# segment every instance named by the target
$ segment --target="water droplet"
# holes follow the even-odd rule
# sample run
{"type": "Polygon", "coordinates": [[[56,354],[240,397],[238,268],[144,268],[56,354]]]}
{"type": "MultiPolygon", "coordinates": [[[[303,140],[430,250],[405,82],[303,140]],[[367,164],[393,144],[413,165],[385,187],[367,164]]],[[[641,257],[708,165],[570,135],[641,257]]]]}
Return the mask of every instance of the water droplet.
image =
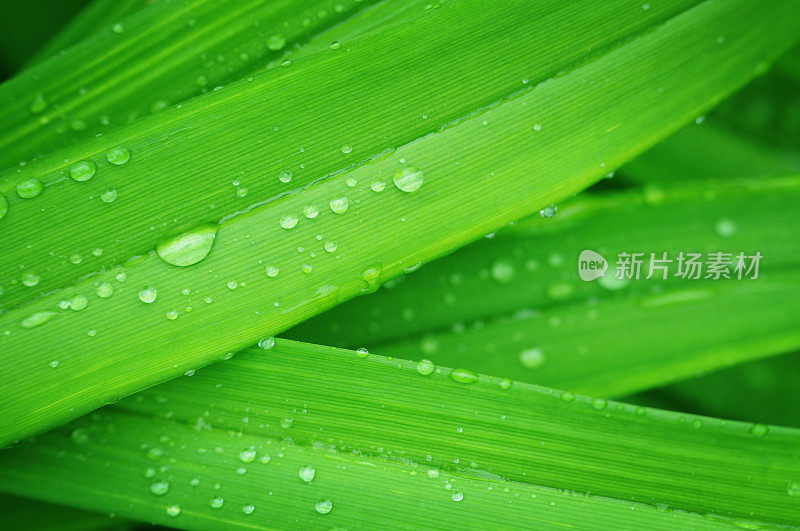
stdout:
{"type": "Polygon", "coordinates": [[[460,369],[458,368],[453,370],[450,374],[451,379],[457,382],[462,383],[476,383],[479,379],[478,375],[473,372],[466,369],[460,369]]]}
{"type": "Polygon", "coordinates": [[[37,285],[40,280],[40,276],[33,272],[28,271],[23,273],[21,279],[22,277],[22,282],[25,286],[29,287],[33,287],[37,285]]]}
{"type": "Polygon", "coordinates": [[[376,192],[380,192],[384,190],[385,188],[385,182],[381,180],[377,180],[372,183],[370,187],[372,191],[376,192]]]}
{"type": "Polygon", "coordinates": [[[752,425],[749,431],[750,434],[756,437],[761,437],[765,436],[768,432],[768,425],[757,423],[752,425]]]}
{"type": "Polygon", "coordinates": [[[246,504],[248,505],[243,506],[242,511],[244,514],[249,515],[253,513],[255,509],[255,506],[251,504],[246,504]]]}
{"type": "Polygon", "coordinates": [[[340,148],[342,153],[347,154],[351,153],[352,151],[352,147],[349,145],[344,145],[340,148]]]}
{"type": "Polygon", "coordinates": [[[338,246],[335,242],[330,241],[326,241],[324,245],[324,249],[328,252],[334,252],[337,250],[338,246]]]}
{"type": "Polygon", "coordinates": [[[16,189],[18,196],[25,199],[33,198],[39,195],[43,188],[42,182],[35,178],[31,178],[17,184],[16,189]]]}
{"type": "Polygon", "coordinates": [[[279,273],[279,268],[272,266],[268,266],[266,269],[266,273],[268,277],[272,278],[276,277],[279,273]]]}
{"type": "Polygon", "coordinates": [[[787,484],[787,492],[789,496],[796,497],[800,497],[800,482],[791,482],[787,484]]]}
{"type": "Polygon", "coordinates": [[[94,163],[90,161],[81,161],[71,165],[69,172],[72,179],[79,182],[86,181],[92,178],[96,172],[96,167],[94,163]]]}
{"type": "Polygon", "coordinates": [[[356,186],[358,182],[356,178],[352,177],[348,177],[345,182],[346,184],[346,186],[351,187],[351,188],[356,186]]]}
{"type": "Polygon", "coordinates": [[[22,328],[28,329],[33,328],[42,324],[50,320],[57,313],[53,312],[44,311],[46,312],[37,312],[32,314],[24,319],[19,323],[22,328]]]}
{"type": "Polygon", "coordinates": [[[738,229],[737,224],[732,220],[723,218],[723,219],[718,220],[715,226],[715,231],[717,235],[723,238],[729,238],[735,235],[738,229]]]}
{"type": "Polygon", "coordinates": [[[381,264],[376,264],[362,270],[360,277],[365,282],[366,286],[362,291],[373,292],[377,290],[380,286],[380,280],[382,267],[381,264]]]}
{"type": "Polygon", "coordinates": [[[356,350],[356,353],[357,357],[364,358],[368,357],[369,353],[368,349],[364,348],[360,348],[356,350]]]}
{"type": "Polygon", "coordinates": [[[73,264],[79,264],[83,261],[81,255],[77,254],[74,254],[70,256],[69,261],[73,264]]]}
{"type": "Polygon", "coordinates": [[[162,239],[156,246],[156,252],[167,264],[184,267],[198,263],[208,255],[215,241],[218,225],[212,224],[203,224],[180,234],[162,239]]]}
{"type": "Polygon", "coordinates": [[[491,277],[498,283],[508,283],[512,281],[515,275],[515,268],[511,262],[504,260],[498,260],[493,263],[490,270],[491,277]]]}
{"type": "Polygon", "coordinates": [[[606,400],[605,400],[601,398],[596,398],[594,399],[593,399],[591,404],[593,408],[597,410],[601,410],[605,409],[607,404],[606,400]]]}
{"type": "Polygon", "coordinates": [[[53,368],[55,368],[59,365],[59,361],[57,360],[51,360],[48,365],[53,368]]]}
{"type": "Polygon", "coordinates": [[[78,294],[70,299],[70,308],[74,311],[79,311],[85,308],[88,304],[88,299],[84,295],[78,294]]]}
{"type": "Polygon", "coordinates": [[[293,175],[291,171],[287,170],[285,170],[280,174],[279,179],[282,183],[287,183],[291,181],[293,175]]]}
{"type": "Polygon", "coordinates": [[[293,418],[286,417],[282,419],[281,419],[280,423],[282,427],[286,429],[291,428],[294,422],[293,418]]]}
{"type": "Polygon", "coordinates": [[[2,219],[6,214],[8,210],[8,202],[5,196],[1,194],[0,195],[0,219],[2,219]]]}
{"type": "Polygon", "coordinates": [[[326,498],[319,500],[315,503],[315,508],[318,513],[324,515],[329,513],[332,509],[333,505],[331,500],[326,498]]]}
{"type": "Polygon", "coordinates": [[[180,514],[181,510],[180,506],[176,504],[172,504],[167,507],[166,510],[167,515],[171,517],[176,517],[180,514]]]}
{"type": "Polygon", "coordinates": [[[126,163],[130,160],[131,155],[130,151],[126,148],[120,147],[116,147],[106,153],[106,158],[111,164],[118,165],[122,165],[126,163]]]}
{"type": "Polygon", "coordinates": [[[499,384],[501,389],[509,389],[512,385],[513,384],[512,380],[508,379],[502,379],[499,384]]]}
{"type": "Polygon", "coordinates": [[[533,348],[529,349],[526,349],[520,352],[519,359],[522,365],[528,369],[535,369],[541,366],[545,361],[545,356],[543,352],[540,348],[533,348]]]}
{"type": "Polygon", "coordinates": [[[33,113],[40,113],[44,111],[47,107],[47,102],[42,93],[37,95],[29,106],[29,110],[33,113]]]}
{"type": "Polygon", "coordinates": [[[300,479],[306,483],[310,483],[314,479],[315,475],[315,468],[309,465],[304,465],[299,470],[299,475],[300,479]]]}
{"type": "Polygon", "coordinates": [[[238,282],[234,280],[230,280],[232,281],[228,281],[226,285],[229,289],[233,290],[237,288],[238,286],[238,282]]]}
{"type": "Polygon", "coordinates": [[[303,264],[301,267],[301,271],[304,273],[311,273],[313,269],[313,266],[310,264],[303,264]]]}
{"type": "Polygon", "coordinates": [[[148,304],[152,303],[156,300],[157,296],[157,289],[151,286],[147,286],[149,287],[144,287],[140,289],[138,295],[140,300],[144,303],[148,304]]]}
{"type": "Polygon", "coordinates": [[[413,192],[419,189],[423,183],[423,175],[422,171],[415,167],[407,167],[399,170],[393,174],[392,179],[397,188],[404,192],[413,192]]]}
{"type": "Polygon", "coordinates": [[[349,205],[349,201],[346,195],[338,198],[332,199],[329,204],[331,209],[334,213],[341,214],[347,211],[349,205]]]}
{"type": "Polygon", "coordinates": [[[292,214],[288,214],[281,217],[280,222],[280,226],[285,229],[290,229],[296,226],[298,222],[298,217],[292,214]]]}
{"type": "Polygon", "coordinates": [[[103,282],[96,287],[96,293],[99,297],[103,298],[107,298],[112,296],[114,291],[113,286],[107,282],[103,282]]]}
{"type": "Polygon", "coordinates": [[[551,218],[556,214],[557,210],[557,206],[555,205],[550,205],[545,207],[540,210],[540,216],[544,218],[551,218]]]}
{"type": "Polygon", "coordinates": [[[158,459],[164,455],[164,451],[162,448],[158,447],[154,447],[150,449],[149,449],[147,453],[148,460],[149,459],[154,460],[158,459]]]}
{"type": "Polygon", "coordinates": [[[427,474],[428,478],[435,479],[439,477],[440,473],[439,469],[432,468],[434,469],[428,469],[427,474]]]}
{"type": "Polygon", "coordinates": [[[217,497],[212,498],[209,503],[212,508],[217,509],[222,508],[224,504],[224,499],[221,497],[217,496],[217,497]]]}
{"type": "Polygon", "coordinates": [[[286,39],[281,35],[272,35],[267,41],[267,47],[271,50],[276,51],[280,50],[284,47],[286,43],[286,39]]]}
{"type": "Polygon", "coordinates": [[[120,272],[115,275],[115,278],[118,282],[123,283],[127,280],[127,274],[124,272],[120,272]]]}
{"type": "Polygon", "coordinates": [[[252,448],[247,448],[240,451],[239,456],[240,460],[245,463],[250,463],[254,461],[256,457],[256,450],[252,448]]]}
{"type": "Polygon", "coordinates": [[[112,26],[112,31],[115,33],[120,34],[124,32],[124,27],[120,22],[116,23],[112,26]]]}
{"type": "Polygon", "coordinates": [[[171,310],[166,313],[166,318],[170,320],[174,320],[178,318],[179,314],[176,310],[171,310]]]}
{"type": "Polygon", "coordinates": [[[102,193],[100,197],[102,201],[106,203],[110,203],[114,201],[117,197],[117,192],[115,189],[111,189],[102,193]]]}
{"type": "Polygon", "coordinates": [[[308,205],[303,208],[303,212],[305,216],[306,217],[310,219],[316,218],[319,213],[319,209],[314,206],[308,205]]]}
{"type": "Polygon", "coordinates": [[[457,491],[452,494],[452,500],[456,502],[459,502],[463,500],[464,496],[462,492],[458,491],[457,491]]]}
{"type": "Polygon", "coordinates": [[[431,374],[435,371],[435,366],[433,362],[427,359],[424,359],[417,363],[416,369],[418,373],[426,376],[431,374]]]}
{"type": "Polygon", "coordinates": [[[258,346],[264,350],[269,350],[273,348],[275,344],[275,338],[271,336],[262,339],[258,341],[258,346]]]}
{"type": "Polygon", "coordinates": [[[329,44],[330,49],[335,50],[339,48],[340,48],[341,44],[339,41],[334,41],[329,44]]]}
{"type": "Polygon", "coordinates": [[[162,496],[166,494],[169,490],[169,483],[166,481],[156,481],[151,484],[150,489],[151,493],[157,496],[162,496]]]}

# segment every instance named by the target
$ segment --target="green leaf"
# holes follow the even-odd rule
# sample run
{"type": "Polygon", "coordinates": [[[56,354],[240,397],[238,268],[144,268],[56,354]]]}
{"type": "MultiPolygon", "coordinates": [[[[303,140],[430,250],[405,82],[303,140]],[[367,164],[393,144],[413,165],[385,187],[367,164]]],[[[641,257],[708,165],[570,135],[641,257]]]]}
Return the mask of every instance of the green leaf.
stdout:
{"type": "Polygon", "coordinates": [[[341,21],[366,2],[353,0],[316,0],[299,5],[293,0],[204,0],[191,2],[158,1],[97,32],[90,21],[78,23],[77,29],[86,31],[87,38],[57,57],[28,69],[0,87],[0,167],[6,167],[95,136],[241,78],[280,58],[283,50],[305,40],[321,29],[341,21]]]}
{"type": "Polygon", "coordinates": [[[442,364],[464,366],[483,373],[604,396],[619,396],[758,357],[777,355],[800,347],[800,317],[793,310],[800,293],[799,261],[793,247],[800,234],[788,221],[800,216],[800,177],[790,177],[682,183],[602,194],[584,194],[561,205],[554,219],[530,218],[397,280],[376,294],[354,300],[291,329],[285,336],[314,343],[329,342],[337,346],[358,347],[407,359],[427,358],[442,364]],[[698,280],[675,277],[680,252],[729,253],[762,254],[758,278],[705,279],[706,269],[698,280]],[[605,279],[586,283],[578,275],[579,255],[585,249],[594,250],[610,261],[605,279]],[[622,252],[646,254],[640,280],[615,280],[615,259],[622,252]],[[665,251],[671,260],[668,279],[648,278],[651,252],[658,257],[665,251]]]}
{"type": "Polygon", "coordinates": [[[133,523],[129,521],[67,507],[42,502],[20,497],[4,495],[0,497],[0,513],[5,529],[34,529],[38,531],[107,531],[116,530],[120,531],[134,528],[133,523]]]}
{"type": "Polygon", "coordinates": [[[11,200],[2,224],[11,252],[0,257],[3,279],[25,275],[3,297],[17,306],[0,316],[4,368],[10,383],[1,390],[0,442],[6,442],[43,430],[130,393],[198,367],[303,320],[403,272],[405,268],[436,257],[583,188],[668,133],[753,75],[790,43],[795,28],[788,22],[800,4],[771,2],[768,11],[751,2],[702,3],[679,14],[629,3],[625,16],[605,16],[617,5],[601,1],[597,10],[571,4],[533,12],[527,2],[505,3],[488,12],[483,2],[472,0],[444,5],[408,22],[397,24],[221,90],[5,174],[5,186],[38,178],[47,186],[39,198],[11,200]],[[197,265],[181,268],[168,265],[151,252],[158,240],[212,221],[222,221],[210,254],[197,265]],[[93,162],[97,172],[89,181],[76,182],[65,175],[79,161],[93,162]],[[408,176],[414,167],[425,176],[421,190],[409,193],[408,176]],[[97,197],[110,188],[119,191],[115,202],[106,205],[97,197]],[[277,178],[286,169],[297,172],[288,186],[277,178]],[[76,265],[64,259],[75,254],[87,258],[76,265]],[[378,179],[387,188],[380,193],[370,189],[378,179]],[[503,33],[508,19],[522,21],[503,33]]]}
{"type": "Polygon", "coordinates": [[[183,528],[321,526],[372,527],[377,521],[389,526],[420,527],[434,519],[453,526],[514,527],[595,526],[600,520],[616,527],[709,527],[741,520],[793,524],[798,514],[794,486],[800,473],[798,430],[717,420],[629,406],[443,368],[423,367],[411,362],[280,340],[269,350],[254,348],[227,361],[140,394],[0,454],[0,488],[6,491],[183,528]],[[323,515],[314,509],[321,500],[330,500],[333,510],[323,515]]]}

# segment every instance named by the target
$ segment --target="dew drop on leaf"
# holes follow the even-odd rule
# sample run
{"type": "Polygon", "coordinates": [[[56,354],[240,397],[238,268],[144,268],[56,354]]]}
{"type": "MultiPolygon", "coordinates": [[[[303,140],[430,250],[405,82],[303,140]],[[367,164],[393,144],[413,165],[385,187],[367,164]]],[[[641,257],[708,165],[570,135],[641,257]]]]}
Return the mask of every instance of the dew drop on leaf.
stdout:
{"type": "Polygon", "coordinates": [[[102,193],[100,197],[102,201],[106,203],[110,203],[114,201],[117,197],[117,192],[115,189],[111,189],[102,193]]]}
{"type": "Polygon", "coordinates": [[[417,363],[416,369],[418,373],[426,376],[431,374],[434,372],[435,366],[433,362],[427,359],[423,359],[417,363]]]}
{"type": "Polygon", "coordinates": [[[69,170],[70,176],[73,180],[80,182],[86,181],[92,178],[96,172],[96,168],[95,164],[89,161],[81,161],[72,165],[69,170]]]}
{"type": "Polygon", "coordinates": [[[166,508],[166,512],[168,516],[172,517],[176,517],[180,514],[181,510],[180,506],[176,504],[171,504],[166,508]]]}
{"type": "Polygon", "coordinates": [[[144,303],[148,304],[152,303],[156,300],[157,296],[157,289],[151,286],[147,286],[149,287],[144,287],[140,289],[138,295],[140,300],[144,303]]]}
{"type": "Polygon", "coordinates": [[[250,463],[254,461],[256,457],[256,450],[252,448],[247,448],[240,451],[239,456],[240,460],[245,463],[250,463]]]}
{"type": "Polygon", "coordinates": [[[8,202],[5,196],[1,194],[0,195],[0,219],[2,219],[6,214],[8,210],[8,202]]]}
{"type": "Polygon", "coordinates": [[[258,341],[258,346],[264,350],[269,350],[273,348],[275,344],[275,340],[274,337],[270,336],[268,337],[262,338],[262,339],[258,341]]]}
{"type": "Polygon", "coordinates": [[[392,179],[397,188],[404,192],[410,193],[419,189],[423,183],[423,175],[422,171],[415,167],[407,167],[398,170],[393,174],[392,179]]]}
{"type": "Polygon", "coordinates": [[[106,153],[106,158],[111,164],[118,165],[122,165],[126,163],[130,160],[131,155],[130,151],[126,148],[122,147],[117,147],[112,149],[106,153]]]}
{"type": "Polygon", "coordinates": [[[206,223],[197,226],[183,233],[165,238],[158,242],[156,249],[157,254],[168,264],[181,267],[185,267],[198,263],[208,255],[214,243],[218,226],[214,224],[206,223]]]}
{"type": "Polygon", "coordinates": [[[157,496],[161,496],[166,494],[169,490],[169,483],[166,481],[157,481],[151,484],[150,489],[151,493],[157,496]]]}
{"type": "Polygon", "coordinates": [[[341,214],[347,211],[349,204],[349,199],[345,196],[340,197],[332,199],[329,204],[331,209],[334,213],[341,214]]]}
{"type": "Polygon", "coordinates": [[[298,221],[298,217],[292,214],[288,214],[281,217],[280,222],[280,226],[285,229],[289,229],[293,228],[297,225],[298,221]]]}
{"type": "Polygon", "coordinates": [[[476,383],[479,379],[478,375],[471,371],[470,370],[457,368],[452,370],[450,374],[451,379],[457,382],[462,383],[476,383]]]}
{"type": "Polygon", "coordinates": [[[40,276],[33,272],[26,272],[22,274],[22,284],[28,287],[33,287],[37,285],[40,280],[40,276]]]}
{"type": "Polygon", "coordinates": [[[33,328],[42,324],[50,320],[57,313],[53,312],[44,311],[46,312],[37,312],[32,314],[21,321],[20,324],[21,327],[27,329],[33,328]]]}
{"type": "Polygon", "coordinates": [[[212,498],[209,503],[209,504],[212,508],[217,509],[222,508],[224,504],[224,499],[221,497],[217,496],[217,497],[212,498]]]}
{"type": "Polygon", "coordinates": [[[20,198],[28,199],[36,197],[41,193],[43,186],[39,180],[35,178],[31,178],[17,184],[16,189],[17,193],[20,198]]]}
{"type": "Polygon", "coordinates": [[[315,508],[318,513],[324,515],[329,513],[332,509],[333,505],[331,500],[326,498],[319,500],[315,503],[315,508]]]}
{"type": "Polygon", "coordinates": [[[301,480],[306,483],[310,483],[314,479],[315,475],[315,468],[309,465],[305,465],[300,468],[298,473],[301,480]]]}

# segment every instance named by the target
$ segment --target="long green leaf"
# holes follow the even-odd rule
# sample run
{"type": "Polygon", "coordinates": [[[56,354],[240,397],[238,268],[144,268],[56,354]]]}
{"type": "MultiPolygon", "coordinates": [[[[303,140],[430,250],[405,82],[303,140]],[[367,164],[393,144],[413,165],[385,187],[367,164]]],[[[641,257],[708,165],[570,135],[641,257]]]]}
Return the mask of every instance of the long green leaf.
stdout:
{"type": "MultiPolygon", "coordinates": [[[[35,299],[20,282],[5,297],[26,303],[0,315],[4,369],[9,383],[0,390],[2,443],[37,432],[140,389],[196,368],[378,285],[413,264],[430,260],[554,201],[565,199],[674,129],[758,71],[792,39],[790,15],[800,8],[795,2],[775,3],[766,11],[751,2],[705,2],[665,21],[636,7],[630,18],[614,17],[610,26],[597,29],[604,12],[570,3],[533,17],[528,2],[503,3],[490,12],[478,0],[448,3],[424,15],[297,61],[293,67],[270,71],[112,133],[21,168],[16,180],[37,175],[48,185],[39,198],[11,203],[4,222],[9,245],[24,252],[26,265],[41,266],[38,288],[57,290],[35,299]],[[151,251],[157,239],[188,223],[221,220],[213,250],[199,265],[187,268],[170,266],[151,251]],[[73,183],[64,173],[79,160],[96,160],[97,174],[89,182],[73,183]],[[488,103],[495,104],[425,137],[431,126],[488,103]],[[106,205],[94,195],[112,186],[120,192],[117,201],[106,205]],[[258,203],[245,202],[227,183],[234,177],[258,203]],[[290,186],[273,177],[287,168],[299,170],[290,186]],[[423,187],[416,192],[398,177],[417,177],[424,175],[423,187]],[[122,166],[100,160],[107,152],[115,163],[128,158],[113,146],[128,148],[131,160],[122,166]],[[71,273],[68,256],[77,252],[88,258],[71,273]],[[586,43],[606,44],[606,53],[586,55],[586,43]],[[319,216],[297,222],[309,206],[319,209],[319,216]],[[499,38],[505,20],[524,20],[499,38]],[[149,253],[109,270],[118,258],[149,253]],[[82,271],[96,273],[82,281],[67,281],[82,271]],[[384,192],[372,191],[375,181],[386,183],[384,192]],[[537,84],[563,68],[569,72],[537,84]],[[484,68],[488,53],[493,60],[491,71],[484,68]],[[415,71],[398,82],[397,72],[415,71]],[[718,44],[717,33],[724,30],[727,39],[718,44]],[[525,88],[526,71],[534,81],[525,88]]],[[[20,254],[13,252],[3,269],[18,271],[20,254]]],[[[201,242],[216,228],[189,231],[201,242]]]]}
{"type": "Polygon", "coordinates": [[[183,528],[242,527],[373,526],[377,523],[405,528],[429,525],[432,517],[453,527],[599,527],[711,527],[744,519],[776,524],[796,524],[798,511],[794,485],[800,472],[800,431],[682,415],[580,397],[533,386],[346,351],[279,340],[270,350],[254,349],[188,377],[159,386],[36,439],[0,453],[0,489],[183,528]],[[333,507],[324,515],[325,500],[333,507]]]}
{"type": "Polygon", "coordinates": [[[294,0],[214,0],[176,1],[162,0],[130,15],[50,60],[28,69],[0,87],[0,167],[6,167],[52,151],[56,148],[82,141],[245,76],[281,56],[282,50],[306,39],[321,29],[340,21],[368,2],[352,0],[317,0],[299,5],[294,0]]]}

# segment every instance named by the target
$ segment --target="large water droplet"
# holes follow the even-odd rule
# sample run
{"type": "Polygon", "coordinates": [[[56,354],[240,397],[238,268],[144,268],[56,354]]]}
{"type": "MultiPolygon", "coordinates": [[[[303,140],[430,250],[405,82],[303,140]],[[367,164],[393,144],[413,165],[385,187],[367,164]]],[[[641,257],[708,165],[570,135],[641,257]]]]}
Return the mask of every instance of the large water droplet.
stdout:
{"type": "Polygon", "coordinates": [[[258,346],[263,349],[265,350],[269,350],[273,348],[275,344],[275,341],[274,337],[270,336],[268,337],[262,338],[262,339],[258,341],[258,346]]]}
{"type": "Polygon", "coordinates": [[[416,369],[418,373],[426,376],[431,374],[435,371],[435,366],[433,362],[427,359],[424,359],[417,363],[416,369]]]}
{"type": "Polygon", "coordinates": [[[318,513],[324,515],[329,513],[332,509],[332,500],[325,498],[327,499],[323,499],[316,501],[315,508],[318,513]]]}
{"type": "Polygon", "coordinates": [[[209,503],[212,508],[217,509],[222,508],[224,504],[224,499],[221,497],[217,496],[217,497],[212,498],[209,503]]]}
{"type": "Polygon", "coordinates": [[[456,368],[450,373],[450,377],[457,382],[462,383],[476,383],[479,379],[478,375],[473,372],[466,369],[460,369],[456,368]]]}
{"type": "Polygon", "coordinates": [[[113,286],[107,282],[103,282],[96,287],[96,292],[99,297],[103,298],[107,298],[112,296],[114,291],[113,286]]]}
{"type": "Polygon", "coordinates": [[[114,201],[117,197],[117,192],[115,189],[111,189],[102,193],[100,197],[103,202],[110,203],[114,201]]]}
{"type": "Polygon", "coordinates": [[[404,192],[413,192],[419,189],[423,183],[423,172],[414,166],[400,169],[393,174],[392,179],[397,188],[404,192]]]}
{"type": "Polygon", "coordinates": [[[33,287],[37,285],[40,280],[40,276],[33,272],[27,271],[22,274],[22,284],[28,287],[33,287]]]}
{"type": "Polygon", "coordinates": [[[293,228],[297,225],[298,221],[298,217],[292,214],[287,214],[282,216],[280,220],[280,226],[285,229],[289,229],[293,228]]]}
{"type": "Polygon", "coordinates": [[[138,295],[140,300],[144,303],[148,304],[152,303],[156,300],[157,296],[157,289],[151,286],[140,288],[138,295]]]}
{"type": "Polygon", "coordinates": [[[216,236],[218,225],[212,224],[203,224],[180,234],[163,239],[156,245],[156,252],[166,263],[176,266],[185,267],[198,263],[208,255],[213,245],[216,236]]]}
{"type": "Polygon", "coordinates": [[[256,450],[252,448],[248,448],[242,450],[239,455],[240,460],[245,463],[250,463],[254,461],[256,457],[256,450]]]}
{"type": "Polygon", "coordinates": [[[81,161],[71,165],[69,172],[72,179],[79,182],[90,180],[95,175],[96,167],[94,163],[89,161],[81,161]]]}
{"type": "Polygon", "coordinates": [[[31,178],[17,184],[16,190],[19,197],[27,199],[36,197],[41,193],[43,186],[39,180],[35,178],[31,178]]]}
{"type": "Polygon", "coordinates": [[[151,484],[150,489],[151,493],[157,496],[162,496],[166,494],[169,490],[169,483],[166,481],[157,481],[151,484]]]}
{"type": "Polygon", "coordinates": [[[88,304],[88,299],[84,295],[78,294],[71,298],[69,302],[69,307],[74,311],[79,311],[85,308],[88,304]]]}
{"type": "Polygon", "coordinates": [[[346,212],[349,206],[349,201],[346,195],[338,198],[333,199],[329,202],[331,210],[335,213],[340,214],[346,212]]]}
{"type": "Polygon", "coordinates": [[[381,264],[375,264],[364,269],[361,273],[361,279],[365,282],[366,286],[362,291],[375,292],[380,286],[380,280],[382,267],[381,264]]]}
{"type": "Polygon", "coordinates": [[[130,160],[131,155],[130,151],[126,148],[122,147],[116,147],[106,153],[106,158],[111,164],[118,165],[122,165],[126,163],[130,160]]]}
{"type": "Polygon", "coordinates": [[[314,479],[315,475],[315,468],[309,465],[305,465],[300,468],[298,473],[301,480],[307,483],[309,483],[314,479]]]}
{"type": "Polygon", "coordinates": [[[168,516],[172,517],[176,517],[180,514],[181,510],[181,507],[177,504],[171,504],[166,508],[166,512],[168,516]]]}

